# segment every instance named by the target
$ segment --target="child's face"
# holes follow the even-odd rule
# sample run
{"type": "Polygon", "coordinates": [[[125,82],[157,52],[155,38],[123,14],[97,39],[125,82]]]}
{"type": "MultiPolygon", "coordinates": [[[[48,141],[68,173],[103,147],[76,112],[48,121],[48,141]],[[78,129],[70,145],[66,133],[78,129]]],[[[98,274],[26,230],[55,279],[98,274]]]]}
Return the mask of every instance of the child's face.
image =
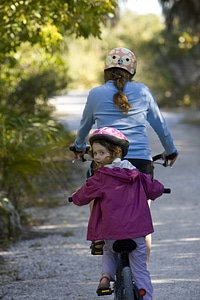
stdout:
{"type": "Polygon", "coordinates": [[[100,167],[106,164],[106,161],[110,161],[110,159],[111,157],[109,152],[105,147],[98,143],[94,142],[92,146],[93,152],[93,157],[95,162],[98,167],[100,167]]]}

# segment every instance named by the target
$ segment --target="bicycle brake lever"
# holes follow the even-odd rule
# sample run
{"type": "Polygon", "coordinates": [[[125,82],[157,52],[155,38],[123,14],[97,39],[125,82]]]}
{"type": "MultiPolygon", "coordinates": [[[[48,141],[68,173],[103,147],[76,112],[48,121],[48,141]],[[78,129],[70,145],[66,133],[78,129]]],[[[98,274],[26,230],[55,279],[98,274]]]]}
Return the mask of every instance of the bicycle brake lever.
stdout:
{"type": "Polygon", "coordinates": [[[161,164],[165,167],[169,166],[168,161],[169,160],[165,160],[163,164],[161,164]]]}
{"type": "Polygon", "coordinates": [[[83,156],[85,155],[81,155],[81,161],[84,162],[86,161],[85,157],[83,156]]]}

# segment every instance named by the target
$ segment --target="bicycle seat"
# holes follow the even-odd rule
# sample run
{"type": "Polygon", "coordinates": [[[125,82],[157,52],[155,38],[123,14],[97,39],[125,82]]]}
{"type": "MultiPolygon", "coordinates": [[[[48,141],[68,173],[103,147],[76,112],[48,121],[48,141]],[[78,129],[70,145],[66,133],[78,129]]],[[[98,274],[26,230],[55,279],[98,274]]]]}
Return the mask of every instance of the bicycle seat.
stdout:
{"type": "Polygon", "coordinates": [[[120,252],[118,253],[122,252],[127,251],[125,252],[130,252],[136,249],[137,245],[135,241],[131,239],[125,239],[123,240],[116,240],[113,245],[113,250],[116,252],[120,252]]]}

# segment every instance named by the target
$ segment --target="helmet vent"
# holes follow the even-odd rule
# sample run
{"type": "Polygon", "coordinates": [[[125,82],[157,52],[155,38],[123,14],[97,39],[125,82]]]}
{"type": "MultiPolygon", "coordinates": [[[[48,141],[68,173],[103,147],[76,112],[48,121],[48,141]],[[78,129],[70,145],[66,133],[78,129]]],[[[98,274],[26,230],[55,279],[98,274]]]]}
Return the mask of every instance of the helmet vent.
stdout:
{"type": "Polygon", "coordinates": [[[123,60],[121,59],[118,60],[118,65],[122,65],[123,64],[123,60]]]}

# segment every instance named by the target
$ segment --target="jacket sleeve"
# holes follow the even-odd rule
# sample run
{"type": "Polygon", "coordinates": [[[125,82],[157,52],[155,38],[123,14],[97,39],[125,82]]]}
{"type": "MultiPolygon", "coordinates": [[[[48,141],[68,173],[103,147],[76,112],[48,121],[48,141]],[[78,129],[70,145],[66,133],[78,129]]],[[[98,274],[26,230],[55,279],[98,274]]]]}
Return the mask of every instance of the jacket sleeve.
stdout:
{"type": "Polygon", "coordinates": [[[87,204],[96,198],[102,197],[101,196],[101,178],[100,174],[97,173],[88,179],[86,183],[80,188],[72,195],[73,203],[79,206],[82,206],[87,204]]]}
{"type": "Polygon", "coordinates": [[[150,100],[149,103],[149,108],[147,116],[147,120],[151,126],[158,136],[163,147],[164,147],[165,151],[166,154],[169,155],[177,151],[176,147],[174,145],[173,139],[169,129],[167,125],[166,121],[161,112],[156,101],[153,96],[150,90],[149,91],[150,100]]]}
{"type": "Polygon", "coordinates": [[[82,150],[86,148],[86,138],[88,135],[95,121],[92,111],[93,111],[92,106],[92,100],[91,91],[88,96],[86,104],[84,109],[83,112],[79,128],[76,138],[74,142],[74,147],[75,145],[76,149],[81,151],[82,150]]]}
{"type": "Polygon", "coordinates": [[[148,200],[149,199],[154,200],[162,195],[164,191],[164,187],[162,183],[161,183],[157,180],[156,179],[152,179],[150,175],[142,173],[140,173],[140,176],[142,184],[146,194],[148,200]]]}

